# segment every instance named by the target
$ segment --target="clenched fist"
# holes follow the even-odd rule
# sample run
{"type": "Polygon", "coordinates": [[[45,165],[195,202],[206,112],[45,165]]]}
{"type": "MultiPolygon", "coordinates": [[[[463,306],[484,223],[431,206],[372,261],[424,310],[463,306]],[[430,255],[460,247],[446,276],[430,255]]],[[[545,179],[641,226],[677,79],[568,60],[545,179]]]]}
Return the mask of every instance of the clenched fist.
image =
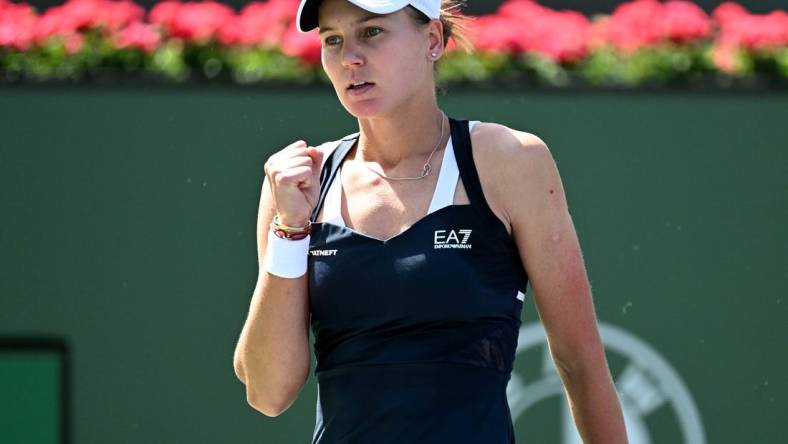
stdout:
{"type": "Polygon", "coordinates": [[[315,147],[308,146],[304,140],[298,140],[272,155],[265,163],[264,170],[271,187],[275,205],[280,220],[283,224],[293,226],[304,226],[308,222],[319,197],[320,173],[323,157],[323,152],[315,147]]]}

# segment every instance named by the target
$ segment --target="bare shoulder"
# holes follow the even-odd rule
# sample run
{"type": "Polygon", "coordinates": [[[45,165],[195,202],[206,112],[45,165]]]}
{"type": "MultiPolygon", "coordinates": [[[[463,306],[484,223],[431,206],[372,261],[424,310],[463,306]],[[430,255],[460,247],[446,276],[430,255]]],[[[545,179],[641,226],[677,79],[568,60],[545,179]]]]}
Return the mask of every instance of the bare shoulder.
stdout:
{"type": "Polygon", "coordinates": [[[547,145],[541,138],[534,134],[518,130],[493,122],[480,122],[475,125],[471,134],[475,161],[477,154],[481,157],[491,157],[497,160],[509,160],[513,157],[518,158],[526,157],[531,158],[543,158],[550,155],[547,145]]]}
{"type": "Polygon", "coordinates": [[[551,153],[546,143],[537,135],[492,122],[479,122],[473,128],[471,135],[474,159],[485,196],[491,209],[503,221],[510,233],[514,217],[523,207],[533,203],[531,199],[542,194],[542,190],[554,194],[557,190],[557,169],[551,153]]]}

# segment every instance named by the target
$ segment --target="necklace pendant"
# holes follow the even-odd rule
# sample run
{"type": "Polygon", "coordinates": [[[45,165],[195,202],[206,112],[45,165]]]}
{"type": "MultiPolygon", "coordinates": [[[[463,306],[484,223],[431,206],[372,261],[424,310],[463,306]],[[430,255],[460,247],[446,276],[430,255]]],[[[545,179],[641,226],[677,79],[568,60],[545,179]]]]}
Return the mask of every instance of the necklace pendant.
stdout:
{"type": "Polygon", "coordinates": [[[431,172],[431,168],[432,169],[430,164],[425,164],[423,168],[422,175],[422,177],[426,176],[431,172]]]}

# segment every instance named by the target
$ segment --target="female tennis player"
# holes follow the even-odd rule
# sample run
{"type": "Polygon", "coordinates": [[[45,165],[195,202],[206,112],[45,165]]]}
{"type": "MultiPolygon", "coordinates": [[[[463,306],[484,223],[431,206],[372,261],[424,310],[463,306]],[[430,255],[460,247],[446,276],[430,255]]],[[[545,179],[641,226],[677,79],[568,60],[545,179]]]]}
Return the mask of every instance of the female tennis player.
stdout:
{"type": "Polygon", "coordinates": [[[460,4],[442,0],[302,0],[296,19],[301,32],[319,27],[323,66],[343,107],[358,120],[359,132],[313,147],[300,139],[272,155],[266,162],[258,218],[259,277],[234,357],[235,373],[245,383],[248,403],[267,416],[278,416],[295,401],[310,372],[309,326],[314,334],[318,399],[313,444],[514,443],[514,431],[505,391],[513,366],[524,296],[530,278],[537,308],[577,426],[585,443],[627,443],[622,412],[603,350],[584,264],[556,164],[540,137],[491,122],[460,120],[448,116],[438,107],[433,69],[461,24],[460,4]]]}

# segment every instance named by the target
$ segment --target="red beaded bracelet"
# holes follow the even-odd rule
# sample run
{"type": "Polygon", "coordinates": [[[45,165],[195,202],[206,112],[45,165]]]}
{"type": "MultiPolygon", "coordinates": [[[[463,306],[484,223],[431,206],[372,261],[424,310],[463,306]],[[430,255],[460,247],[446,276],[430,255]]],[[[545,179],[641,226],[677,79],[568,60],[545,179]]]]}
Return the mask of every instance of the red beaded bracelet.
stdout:
{"type": "Polygon", "coordinates": [[[299,240],[304,238],[308,236],[311,231],[311,227],[306,231],[298,233],[292,233],[272,226],[272,230],[277,237],[292,240],[299,240]]]}
{"type": "Polygon", "coordinates": [[[312,224],[310,219],[307,223],[305,227],[293,227],[281,223],[277,214],[276,213],[271,224],[271,229],[277,237],[292,240],[299,240],[304,238],[310,234],[312,229],[312,224]]]}

